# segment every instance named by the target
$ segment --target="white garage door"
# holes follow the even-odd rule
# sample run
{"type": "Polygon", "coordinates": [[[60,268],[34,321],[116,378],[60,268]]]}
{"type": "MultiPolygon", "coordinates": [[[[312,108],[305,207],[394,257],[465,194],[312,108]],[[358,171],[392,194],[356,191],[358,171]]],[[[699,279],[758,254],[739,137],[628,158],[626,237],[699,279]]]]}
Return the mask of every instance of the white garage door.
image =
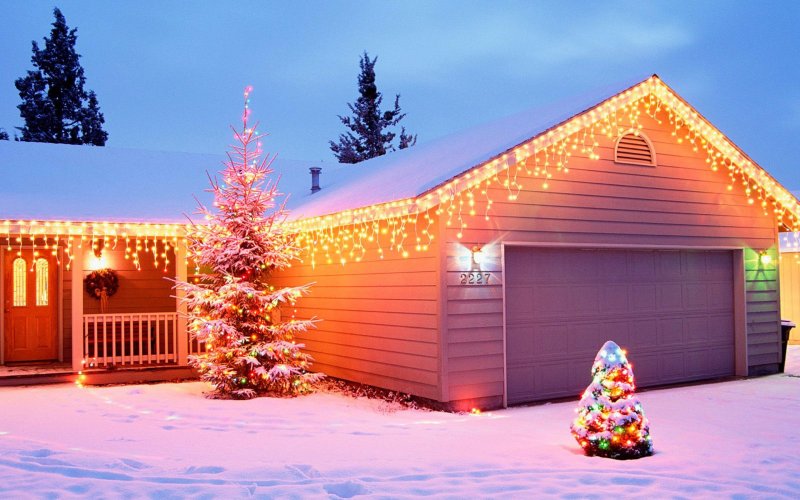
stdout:
{"type": "Polygon", "coordinates": [[[508,403],[515,403],[579,395],[591,381],[590,368],[596,353],[606,340],[613,340],[627,350],[639,387],[706,379],[734,375],[733,257],[730,251],[565,249],[505,247],[507,365],[508,403]]]}

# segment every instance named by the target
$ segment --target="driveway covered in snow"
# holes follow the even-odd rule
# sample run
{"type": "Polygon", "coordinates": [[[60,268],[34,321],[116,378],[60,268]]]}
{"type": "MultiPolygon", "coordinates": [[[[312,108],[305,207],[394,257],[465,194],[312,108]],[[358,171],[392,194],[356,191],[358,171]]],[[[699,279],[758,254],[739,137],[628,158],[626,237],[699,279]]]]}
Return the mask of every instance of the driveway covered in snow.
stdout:
{"type": "Polygon", "coordinates": [[[624,462],[583,456],[567,430],[576,404],[564,403],[515,408],[476,415],[464,415],[401,409],[383,402],[322,393],[295,399],[264,398],[248,401],[219,401],[202,398],[203,383],[80,388],[68,385],[0,389],[0,497],[39,496],[124,496],[165,498],[190,496],[335,498],[360,496],[393,497],[432,495],[444,497],[562,495],[605,497],[610,493],[626,496],[797,496],[800,489],[800,345],[791,348],[788,374],[639,393],[652,430],[656,454],[646,459],[624,462]]]}

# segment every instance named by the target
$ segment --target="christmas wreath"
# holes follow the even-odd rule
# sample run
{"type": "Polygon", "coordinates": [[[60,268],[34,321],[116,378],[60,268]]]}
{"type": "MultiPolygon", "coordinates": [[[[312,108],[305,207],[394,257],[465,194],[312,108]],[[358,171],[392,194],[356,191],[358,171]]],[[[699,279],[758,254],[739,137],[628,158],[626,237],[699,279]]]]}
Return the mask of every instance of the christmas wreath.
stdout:
{"type": "Polygon", "coordinates": [[[119,287],[119,279],[117,273],[112,269],[101,269],[92,272],[84,278],[84,283],[85,291],[91,296],[97,299],[101,299],[101,293],[104,289],[107,297],[113,296],[117,291],[119,287]]]}

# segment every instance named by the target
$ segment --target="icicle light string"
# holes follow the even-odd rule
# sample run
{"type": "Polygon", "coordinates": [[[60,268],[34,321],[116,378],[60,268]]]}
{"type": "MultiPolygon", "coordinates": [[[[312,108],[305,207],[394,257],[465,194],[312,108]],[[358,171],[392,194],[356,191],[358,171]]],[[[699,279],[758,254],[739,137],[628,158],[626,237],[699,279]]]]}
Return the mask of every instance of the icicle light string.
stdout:
{"type": "MultiPolygon", "coordinates": [[[[662,124],[664,116],[672,128],[670,134],[678,144],[689,143],[695,152],[704,151],[709,168],[713,171],[726,170],[729,177],[728,190],[740,184],[750,204],[759,204],[767,217],[771,211],[781,224],[797,232],[800,209],[797,200],[766,173],[756,166],[726,139],[656,78],[651,79],[603,103],[598,107],[452,180],[432,191],[418,197],[297,221],[292,224],[314,265],[318,262],[316,246],[320,241],[327,247],[339,249],[344,243],[343,236],[349,227],[358,230],[369,220],[378,225],[377,238],[388,234],[389,249],[407,257],[409,252],[402,245],[407,223],[416,224],[421,214],[427,225],[427,244],[414,246],[415,251],[424,251],[433,242],[433,235],[429,233],[432,212],[440,216],[443,224],[455,230],[457,239],[462,238],[471,218],[476,216],[475,203],[478,193],[485,205],[481,215],[487,221],[491,219],[494,192],[504,190],[508,201],[515,201],[525,188],[519,175],[522,169],[528,178],[539,179],[541,189],[547,189],[555,174],[569,174],[569,157],[579,154],[593,160],[599,160],[600,136],[612,140],[628,132],[639,133],[644,127],[641,120],[643,114],[662,124]]],[[[362,260],[367,251],[362,242],[354,242],[358,248],[356,261],[362,260]]],[[[326,256],[325,263],[336,263],[326,256]]],[[[383,258],[383,251],[378,251],[379,258],[383,258]]]]}
{"type": "MultiPolygon", "coordinates": [[[[750,204],[760,206],[766,216],[774,216],[780,224],[795,232],[800,231],[800,207],[798,200],[748,158],[656,77],[652,77],[570,120],[459,176],[420,196],[286,223],[286,231],[295,234],[311,265],[356,262],[363,260],[371,247],[382,260],[386,255],[386,250],[407,258],[411,251],[426,252],[436,239],[432,231],[434,215],[460,239],[475,217],[491,220],[496,193],[504,191],[506,200],[514,202],[526,187],[523,182],[535,182],[545,191],[554,179],[568,174],[570,157],[578,155],[598,161],[599,139],[603,136],[612,141],[626,132],[638,133],[644,128],[640,118],[645,115],[661,124],[670,123],[670,133],[677,144],[688,143],[695,152],[704,152],[709,170],[726,172],[729,191],[740,185],[750,204]],[[484,204],[479,214],[476,208],[477,199],[484,204]]],[[[172,240],[173,248],[186,233],[187,226],[183,225],[54,222],[50,221],[0,221],[0,234],[5,234],[9,252],[13,236],[22,248],[24,239],[52,235],[66,248],[67,266],[73,259],[72,236],[80,236],[82,242],[99,238],[125,239],[125,256],[140,266],[139,254],[148,244],[147,238],[154,238],[165,245],[172,240]]],[[[794,241],[800,242],[800,236],[794,234],[794,241]]]]}
{"type": "Polygon", "coordinates": [[[80,249],[100,253],[103,249],[116,250],[120,241],[124,241],[124,258],[133,262],[135,268],[141,269],[141,252],[153,254],[154,267],[166,269],[170,262],[168,258],[169,250],[175,248],[185,235],[186,227],[180,224],[93,223],[58,221],[16,221],[6,220],[0,222],[0,235],[5,235],[5,249],[10,252],[15,251],[20,255],[25,248],[30,248],[35,256],[48,251],[56,258],[57,264],[61,264],[58,249],[63,249],[66,268],[70,270],[76,249],[80,249]]]}

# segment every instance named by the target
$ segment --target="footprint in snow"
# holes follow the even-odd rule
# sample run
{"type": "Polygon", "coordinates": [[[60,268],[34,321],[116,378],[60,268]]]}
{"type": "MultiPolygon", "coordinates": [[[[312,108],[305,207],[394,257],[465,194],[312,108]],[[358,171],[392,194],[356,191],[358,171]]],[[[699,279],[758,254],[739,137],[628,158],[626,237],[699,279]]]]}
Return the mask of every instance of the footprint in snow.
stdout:
{"type": "Polygon", "coordinates": [[[201,466],[197,467],[191,466],[186,469],[185,474],[218,474],[223,472],[226,470],[222,467],[214,466],[201,466]]]}
{"type": "Polygon", "coordinates": [[[145,468],[149,468],[149,466],[141,462],[134,460],[130,459],[120,458],[119,461],[126,466],[132,469],[137,470],[141,470],[145,468]]]}
{"type": "Polygon", "coordinates": [[[351,498],[358,495],[370,494],[368,493],[372,492],[359,482],[350,480],[343,483],[323,485],[323,489],[332,497],[337,498],[351,498]]]}
{"type": "Polygon", "coordinates": [[[289,471],[299,476],[303,479],[309,479],[321,477],[320,472],[312,466],[307,464],[290,464],[285,466],[289,471]]]}
{"type": "Polygon", "coordinates": [[[21,457],[22,456],[38,458],[43,458],[51,456],[54,452],[48,449],[39,449],[37,450],[24,451],[20,452],[21,457]]]}
{"type": "Polygon", "coordinates": [[[65,489],[71,493],[78,495],[83,495],[89,492],[90,488],[91,488],[91,484],[87,483],[78,484],[66,487],[65,489]]]}

